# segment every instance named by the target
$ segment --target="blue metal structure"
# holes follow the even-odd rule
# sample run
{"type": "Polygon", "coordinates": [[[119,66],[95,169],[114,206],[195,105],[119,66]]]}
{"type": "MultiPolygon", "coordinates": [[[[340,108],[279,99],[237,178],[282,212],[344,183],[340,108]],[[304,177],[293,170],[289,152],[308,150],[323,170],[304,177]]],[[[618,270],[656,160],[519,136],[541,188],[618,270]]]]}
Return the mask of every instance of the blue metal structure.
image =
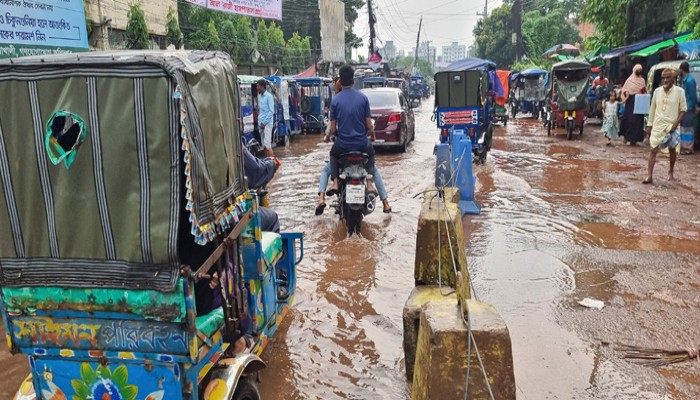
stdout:
{"type": "Polygon", "coordinates": [[[258,96],[256,88],[256,83],[263,77],[248,75],[237,75],[240,101],[242,122],[242,131],[244,143],[248,143],[254,138],[259,142],[261,141],[259,135],[257,132],[257,119],[255,113],[255,109],[257,109],[258,100],[258,96]]]}
{"type": "Polygon", "coordinates": [[[513,73],[510,78],[513,92],[511,111],[513,119],[520,112],[530,113],[533,118],[539,118],[543,112],[547,93],[547,88],[549,81],[549,72],[541,69],[527,69],[513,73]]]}
{"type": "Polygon", "coordinates": [[[423,98],[427,98],[429,95],[429,89],[424,77],[422,76],[411,76],[410,81],[409,90],[409,102],[412,102],[413,100],[417,100],[421,101],[423,98]]]}
{"type": "Polygon", "coordinates": [[[299,92],[296,79],[290,77],[268,76],[264,78],[271,84],[274,89],[276,111],[275,114],[275,122],[278,140],[288,142],[289,138],[300,134],[302,130],[302,124],[300,124],[301,117],[296,115],[298,109],[296,104],[299,98],[299,92]]]}
{"type": "Polygon", "coordinates": [[[301,95],[299,105],[299,109],[303,118],[303,129],[308,132],[314,132],[321,133],[325,131],[328,115],[328,111],[332,97],[332,86],[333,82],[330,78],[315,77],[310,78],[301,78],[297,79],[301,95]]]}
{"type": "Polygon", "coordinates": [[[444,143],[452,143],[452,134],[455,129],[463,130],[472,141],[472,149],[476,162],[484,162],[491,145],[493,127],[491,123],[491,102],[487,101],[496,86],[501,87],[495,72],[495,64],[484,60],[468,58],[454,63],[435,75],[436,92],[435,97],[435,114],[437,125],[441,130],[440,141],[444,143]]]}
{"type": "Polygon", "coordinates": [[[364,80],[363,88],[369,88],[386,87],[387,85],[387,78],[383,77],[365,77],[364,80]]]}

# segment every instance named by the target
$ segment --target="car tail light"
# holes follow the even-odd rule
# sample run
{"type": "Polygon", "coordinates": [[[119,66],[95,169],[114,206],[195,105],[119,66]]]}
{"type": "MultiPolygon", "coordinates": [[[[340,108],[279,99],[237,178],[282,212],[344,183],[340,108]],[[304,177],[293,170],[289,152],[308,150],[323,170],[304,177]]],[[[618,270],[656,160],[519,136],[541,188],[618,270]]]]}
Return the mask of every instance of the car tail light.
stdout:
{"type": "Polygon", "coordinates": [[[475,131],[474,133],[474,128],[470,128],[469,131],[469,135],[470,137],[474,137],[475,131]]]}
{"type": "Polygon", "coordinates": [[[358,179],[352,179],[351,182],[351,184],[356,185],[358,185],[362,182],[358,179]]]}
{"type": "Polygon", "coordinates": [[[397,124],[401,122],[401,113],[393,113],[389,115],[388,120],[388,124],[397,124]]]}

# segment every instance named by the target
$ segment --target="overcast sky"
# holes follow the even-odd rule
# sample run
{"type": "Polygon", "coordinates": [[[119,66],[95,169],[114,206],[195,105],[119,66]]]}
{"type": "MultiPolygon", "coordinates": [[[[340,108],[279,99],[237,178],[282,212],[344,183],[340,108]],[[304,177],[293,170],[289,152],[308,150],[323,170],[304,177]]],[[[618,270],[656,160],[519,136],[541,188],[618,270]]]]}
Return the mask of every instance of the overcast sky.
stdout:
{"type": "MultiPolygon", "coordinates": [[[[392,41],[400,49],[404,49],[407,55],[409,50],[415,49],[416,39],[420,17],[423,16],[423,27],[421,31],[420,42],[431,40],[430,45],[437,47],[437,55],[441,55],[443,45],[449,45],[453,42],[458,42],[469,47],[473,40],[472,32],[479,18],[476,12],[483,13],[484,0],[372,0],[377,20],[376,29],[378,39],[376,45],[380,49],[386,41],[392,41]]],[[[363,39],[363,46],[358,53],[365,56],[368,52],[369,30],[367,7],[365,6],[360,12],[354,27],[355,34],[363,39]]],[[[488,6],[489,12],[503,4],[503,0],[490,0],[488,6]]],[[[353,58],[357,58],[357,53],[353,51],[353,58]]]]}

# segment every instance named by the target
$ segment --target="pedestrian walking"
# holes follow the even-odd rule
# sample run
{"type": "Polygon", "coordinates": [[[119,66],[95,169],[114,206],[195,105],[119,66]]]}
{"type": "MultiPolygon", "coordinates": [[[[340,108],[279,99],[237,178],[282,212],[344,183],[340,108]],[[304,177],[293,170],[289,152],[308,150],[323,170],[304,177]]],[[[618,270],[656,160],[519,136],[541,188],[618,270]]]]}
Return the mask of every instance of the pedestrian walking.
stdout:
{"type": "Polygon", "coordinates": [[[603,105],[603,119],[602,130],[604,133],[607,140],[606,146],[612,146],[612,139],[615,139],[619,137],[619,121],[618,114],[621,104],[618,100],[617,94],[615,90],[612,90],[609,94],[609,98],[603,105]]]}
{"type": "Polygon", "coordinates": [[[634,113],[634,107],[636,99],[638,95],[647,93],[645,80],[642,73],[642,66],[638,64],[633,67],[633,72],[628,78],[622,88],[622,98],[625,103],[625,110],[620,125],[620,132],[624,137],[626,142],[633,146],[644,140],[644,115],[634,113]]]}
{"type": "Polygon", "coordinates": [[[267,85],[265,79],[260,79],[257,83],[257,89],[260,96],[259,105],[258,123],[261,130],[262,145],[264,149],[264,157],[274,157],[272,149],[272,139],[274,120],[274,100],[271,95],[267,90],[267,85]]]}
{"type": "Polygon", "coordinates": [[[674,167],[676,159],[676,148],[680,143],[680,134],[678,127],[682,120],[687,108],[684,90],[674,84],[676,76],[673,69],[667,68],[662,73],[662,86],[654,90],[649,113],[649,124],[645,130],[649,138],[649,142],[652,149],[650,153],[648,164],[648,177],[642,182],[649,185],[653,180],[653,170],[659,150],[667,148],[670,153],[670,162],[668,180],[674,182],[674,167]]]}
{"type": "Polygon", "coordinates": [[[679,68],[682,79],[681,85],[684,90],[685,94],[687,110],[681,123],[680,133],[681,137],[681,154],[692,154],[695,140],[695,123],[697,100],[697,84],[695,79],[689,72],[689,64],[687,61],[683,61],[679,68]]]}

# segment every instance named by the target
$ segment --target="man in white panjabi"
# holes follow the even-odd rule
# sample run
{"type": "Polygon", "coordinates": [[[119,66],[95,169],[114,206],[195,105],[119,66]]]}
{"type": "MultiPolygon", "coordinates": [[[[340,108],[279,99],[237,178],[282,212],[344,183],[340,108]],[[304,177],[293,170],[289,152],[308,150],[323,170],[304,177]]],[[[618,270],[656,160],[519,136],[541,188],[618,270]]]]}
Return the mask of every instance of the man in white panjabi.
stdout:
{"type": "Polygon", "coordinates": [[[687,109],[684,90],[674,84],[676,76],[674,69],[665,69],[662,73],[662,86],[654,90],[649,113],[648,125],[645,130],[649,138],[649,142],[652,149],[650,153],[648,164],[648,177],[641,183],[650,184],[653,180],[653,171],[657,155],[659,151],[667,148],[670,153],[670,162],[668,180],[674,181],[674,168],[677,152],[676,147],[680,145],[680,134],[678,127],[687,109]]]}

